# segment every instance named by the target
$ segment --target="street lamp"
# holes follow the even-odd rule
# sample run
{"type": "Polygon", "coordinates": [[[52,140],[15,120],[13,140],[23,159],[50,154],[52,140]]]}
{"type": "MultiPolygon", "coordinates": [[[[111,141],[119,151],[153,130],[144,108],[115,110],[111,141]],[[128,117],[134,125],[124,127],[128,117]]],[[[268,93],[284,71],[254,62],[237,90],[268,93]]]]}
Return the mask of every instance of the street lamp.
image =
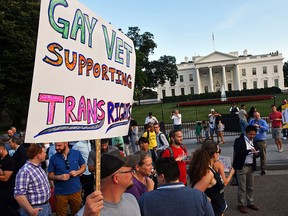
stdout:
{"type": "Polygon", "coordinates": [[[163,103],[163,99],[161,99],[161,107],[162,121],[160,123],[160,130],[165,133],[166,133],[165,125],[164,120],[163,105],[162,107],[163,103]]]}

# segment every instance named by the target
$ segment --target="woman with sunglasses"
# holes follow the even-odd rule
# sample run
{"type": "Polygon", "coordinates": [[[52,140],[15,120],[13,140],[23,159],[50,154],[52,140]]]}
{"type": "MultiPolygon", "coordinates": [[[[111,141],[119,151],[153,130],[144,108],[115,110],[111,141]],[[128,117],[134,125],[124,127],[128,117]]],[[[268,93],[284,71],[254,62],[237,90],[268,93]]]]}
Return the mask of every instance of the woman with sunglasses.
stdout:
{"type": "Polygon", "coordinates": [[[193,155],[189,169],[188,175],[189,175],[191,186],[203,192],[210,198],[211,202],[214,212],[215,216],[221,216],[227,207],[227,205],[224,196],[224,183],[219,173],[216,172],[213,168],[214,163],[219,160],[219,154],[222,152],[217,143],[212,140],[206,140],[203,144],[201,148],[196,150],[193,155]]]}
{"type": "Polygon", "coordinates": [[[145,151],[142,150],[135,153],[136,154],[140,154],[140,159],[139,163],[132,168],[136,171],[133,175],[133,186],[127,189],[126,192],[133,194],[138,201],[141,196],[141,195],[148,191],[150,191],[154,189],[154,184],[153,180],[149,177],[151,174],[153,170],[152,159],[145,151]]]}

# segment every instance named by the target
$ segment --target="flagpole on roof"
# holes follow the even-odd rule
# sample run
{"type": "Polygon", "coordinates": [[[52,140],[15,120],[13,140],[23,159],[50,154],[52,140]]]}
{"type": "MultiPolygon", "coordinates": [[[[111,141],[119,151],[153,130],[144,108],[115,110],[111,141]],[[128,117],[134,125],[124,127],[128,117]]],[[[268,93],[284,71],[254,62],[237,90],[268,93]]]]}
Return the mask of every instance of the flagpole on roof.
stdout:
{"type": "Polygon", "coordinates": [[[212,33],[213,47],[215,53],[215,43],[214,36],[214,32],[212,32],[212,33]]]}

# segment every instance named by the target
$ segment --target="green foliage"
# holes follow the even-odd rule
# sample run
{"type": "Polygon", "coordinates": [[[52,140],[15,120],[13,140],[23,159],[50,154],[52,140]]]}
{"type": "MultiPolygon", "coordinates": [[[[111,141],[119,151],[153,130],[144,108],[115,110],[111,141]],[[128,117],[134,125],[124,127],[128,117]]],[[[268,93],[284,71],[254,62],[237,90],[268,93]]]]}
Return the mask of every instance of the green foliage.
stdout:
{"type": "Polygon", "coordinates": [[[143,91],[145,89],[154,88],[160,85],[164,85],[167,80],[173,85],[174,85],[178,77],[177,70],[176,62],[176,58],[172,56],[163,56],[157,61],[149,62],[149,55],[153,53],[157,45],[154,41],[154,35],[148,32],[144,32],[143,34],[140,34],[140,29],[137,27],[129,27],[127,35],[134,43],[135,48],[136,52],[136,73],[135,84],[134,99],[139,101],[144,98],[143,91]]]}
{"type": "Polygon", "coordinates": [[[1,99],[0,110],[5,110],[13,120],[13,124],[20,124],[21,118],[27,115],[32,79],[37,36],[40,5],[40,1],[6,0],[1,0],[0,11],[0,60],[0,90],[1,99]]]}
{"type": "Polygon", "coordinates": [[[165,81],[169,81],[172,86],[175,85],[176,81],[178,77],[176,62],[176,58],[173,56],[169,56],[163,55],[165,56],[161,56],[159,60],[150,62],[146,72],[147,72],[149,78],[149,81],[146,86],[149,87],[154,88],[160,85],[162,85],[162,86],[167,82],[165,81]],[[152,83],[150,80],[153,80],[152,83]]]}

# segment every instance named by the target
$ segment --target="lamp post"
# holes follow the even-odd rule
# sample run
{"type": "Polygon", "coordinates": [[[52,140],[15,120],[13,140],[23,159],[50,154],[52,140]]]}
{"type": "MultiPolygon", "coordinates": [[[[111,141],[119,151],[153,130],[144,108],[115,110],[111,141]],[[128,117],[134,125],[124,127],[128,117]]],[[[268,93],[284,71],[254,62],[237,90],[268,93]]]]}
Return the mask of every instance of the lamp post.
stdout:
{"type": "Polygon", "coordinates": [[[273,96],[274,102],[274,106],[276,106],[276,101],[275,103],[276,97],[276,95],[273,96]]]}
{"type": "Polygon", "coordinates": [[[163,105],[163,99],[161,99],[161,108],[162,120],[164,123],[164,119],[163,108],[162,103],[163,105]]]}

